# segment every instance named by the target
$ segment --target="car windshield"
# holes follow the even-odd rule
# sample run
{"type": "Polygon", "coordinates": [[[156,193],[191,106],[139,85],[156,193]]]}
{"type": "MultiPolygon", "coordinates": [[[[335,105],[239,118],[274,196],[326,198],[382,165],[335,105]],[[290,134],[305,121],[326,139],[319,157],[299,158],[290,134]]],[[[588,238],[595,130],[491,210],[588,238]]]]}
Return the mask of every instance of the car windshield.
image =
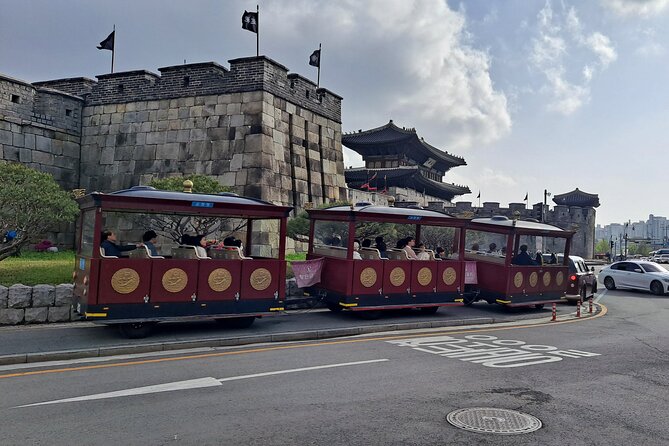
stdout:
{"type": "Polygon", "coordinates": [[[641,264],[641,266],[645,272],[665,272],[667,271],[663,268],[659,266],[652,264],[648,263],[650,264],[641,264]]]}

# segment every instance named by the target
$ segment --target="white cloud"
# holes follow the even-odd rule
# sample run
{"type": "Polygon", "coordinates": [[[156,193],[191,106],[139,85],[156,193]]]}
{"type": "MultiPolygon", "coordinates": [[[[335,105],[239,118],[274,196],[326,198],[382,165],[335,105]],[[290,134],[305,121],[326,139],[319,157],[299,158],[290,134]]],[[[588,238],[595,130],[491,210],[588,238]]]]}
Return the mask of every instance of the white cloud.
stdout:
{"type": "Polygon", "coordinates": [[[324,70],[330,75],[350,77],[348,84],[356,84],[355,91],[337,92],[344,96],[344,106],[353,109],[344,117],[346,130],[382,125],[391,118],[400,126],[416,127],[419,134],[432,144],[455,152],[495,141],[508,134],[512,125],[505,94],[495,88],[490,75],[490,56],[484,51],[470,45],[464,12],[451,10],[443,0],[375,0],[363,2],[355,0],[332,1],[322,0],[299,0],[289,12],[278,8],[272,11],[276,36],[296,35],[295,30],[306,25],[315,28],[314,34],[322,36],[324,51],[324,70]],[[362,115],[361,103],[375,112],[362,115]],[[335,66],[334,58],[343,66],[335,66]]]}
{"type": "Polygon", "coordinates": [[[544,77],[544,84],[541,89],[550,99],[546,109],[566,115],[572,114],[590,101],[590,85],[597,73],[605,69],[617,59],[617,53],[609,38],[600,32],[586,33],[575,8],[571,7],[564,11],[555,12],[548,0],[537,16],[537,35],[532,39],[531,53],[529,59],[533,68],[539,71],[544,77]],[[575,80],[580,72],[580,81],[575,80]]]}
{"type": "Polygon", "coordinates": [[[669,7],[669,0],[601,0],[602,4],[606,7],[610,9],[616,14],[623,17],[635,17],[648,18],[664,12],[669,7]]]}

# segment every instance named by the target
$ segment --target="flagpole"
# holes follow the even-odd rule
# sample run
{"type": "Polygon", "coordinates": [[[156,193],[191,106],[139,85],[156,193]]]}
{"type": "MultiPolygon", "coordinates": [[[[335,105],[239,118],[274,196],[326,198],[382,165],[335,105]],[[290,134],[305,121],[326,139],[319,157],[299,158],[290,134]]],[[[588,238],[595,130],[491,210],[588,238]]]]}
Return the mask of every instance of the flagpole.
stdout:
{"type": "Polygon", "coordinates": [[[259,29],[260,31],[259,22],[259,5],[257,5],[257,25],[256,23],[257,29],[256,35],[257,39],[257,44],[256,46],[257,52],[256,56],[259,57],[259,29]]]}
{"type": "Polygon", "coordinates": [[[114,65],[115,47],[115,23],[113,26],[113,36],[114,36],[113,40],[114,40],[112,48],[112,54],[111,69],[111,73],[114,73],[114,65]]]}
{"type": "Polygon", "coordinates": [[[317,84],[317,88],[319,88],[320,80],[320,74],[322,59],[321,43],[319,43],[319,61],[318,65],[317,84]]]}

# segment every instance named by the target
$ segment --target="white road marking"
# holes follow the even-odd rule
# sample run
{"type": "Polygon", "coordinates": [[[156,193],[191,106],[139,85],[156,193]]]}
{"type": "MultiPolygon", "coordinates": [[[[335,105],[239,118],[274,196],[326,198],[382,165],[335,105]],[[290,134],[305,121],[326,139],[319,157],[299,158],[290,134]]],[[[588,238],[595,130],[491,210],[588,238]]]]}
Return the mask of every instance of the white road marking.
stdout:
{"type": "Polygon", "coordinates": [[[389,359],[377,359],[362,361],[333,364],[284,370],[231,377],[218,379],[210,377],[141,387],[84,396],[23,405],[14,407],[15,408],[21,408],[64,403],[96,400],[147,394],[183,390],[222,386],[224,382],[284,374],[324,369],[385,362],[389,359]]]}

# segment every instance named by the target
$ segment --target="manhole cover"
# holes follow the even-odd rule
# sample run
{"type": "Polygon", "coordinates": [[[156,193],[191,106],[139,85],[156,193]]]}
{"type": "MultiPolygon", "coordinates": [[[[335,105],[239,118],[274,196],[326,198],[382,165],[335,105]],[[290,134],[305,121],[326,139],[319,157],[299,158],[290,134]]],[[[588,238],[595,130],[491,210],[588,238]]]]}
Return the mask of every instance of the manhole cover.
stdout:
{"type": "Polygon", "coordinates": [[[542,427],[541,421],[536,417],[516,411],[507,409],[487,408],[467,408],[454,411],[447,415],[447,421],[454,426],[473,432],[503,434],[522,434],[536,431],[542,427]]]}

